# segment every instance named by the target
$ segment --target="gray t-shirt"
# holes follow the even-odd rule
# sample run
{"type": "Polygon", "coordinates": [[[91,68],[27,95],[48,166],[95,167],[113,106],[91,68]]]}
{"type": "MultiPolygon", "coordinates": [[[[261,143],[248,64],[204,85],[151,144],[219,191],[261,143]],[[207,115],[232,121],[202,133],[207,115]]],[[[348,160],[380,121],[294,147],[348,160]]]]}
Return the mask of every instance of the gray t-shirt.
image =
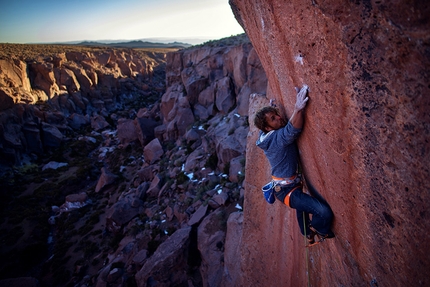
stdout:
{"type": "Polygon", "coordinates": [[[263,150],[272,168],[272,175],[281,178],[289,178],[297,173],[298,161],[299,156],[296,141],[302,129],[295,129],[289,121],[285,127],[265,133],[261,131],[258,139],[255,144],[263,150]]]}

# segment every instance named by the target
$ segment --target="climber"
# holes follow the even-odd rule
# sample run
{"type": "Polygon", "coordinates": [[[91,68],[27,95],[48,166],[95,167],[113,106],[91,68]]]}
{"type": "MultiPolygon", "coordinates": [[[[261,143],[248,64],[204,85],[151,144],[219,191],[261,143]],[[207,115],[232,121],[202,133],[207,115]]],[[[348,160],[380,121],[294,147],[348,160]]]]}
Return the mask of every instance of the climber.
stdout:
{"type": "Polygon", "coordinates": [[[263,150],[271,166],[273,191],[276,198],[288,206],[296,210],[297,218],[301,233],[308,238],[308,246],[324,241],[327,238],[333,238],[334,234],[331,230],[331,226],[333,215],[332,211],[329,205],[323,200],[318,199],[303,192],[303,187],[300,174],[298,173],[299,155],[296,140],[301,132],[304,121],[304,112],[308,99],[308,86],[304,85],[300,90],[296,88],[297,93],[295,107],[292,115],[287,124],[276,107],[268,106],[262,108],[256,112],[254,120],[255,126],[261,130],[256,145],[263,150]],[[312,214],[312,219],[310,219],[310,214],[312,214]],[[317,235],[317,241],[314,240],[317,235]]]}

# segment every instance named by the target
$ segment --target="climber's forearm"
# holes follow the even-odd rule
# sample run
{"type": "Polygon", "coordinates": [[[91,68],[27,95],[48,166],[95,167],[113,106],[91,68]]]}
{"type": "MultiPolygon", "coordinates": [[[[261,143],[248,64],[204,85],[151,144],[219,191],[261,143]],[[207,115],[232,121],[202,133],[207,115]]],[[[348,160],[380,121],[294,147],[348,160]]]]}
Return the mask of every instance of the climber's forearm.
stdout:
{"type": "Polygon", "coordinates": [[[290,121],[294,128],[299,129],[300,129],[303,127],[304,119],[304,109],[299,110],[295,109],[294,110],[294,111],[289,121],[290,121]]]}

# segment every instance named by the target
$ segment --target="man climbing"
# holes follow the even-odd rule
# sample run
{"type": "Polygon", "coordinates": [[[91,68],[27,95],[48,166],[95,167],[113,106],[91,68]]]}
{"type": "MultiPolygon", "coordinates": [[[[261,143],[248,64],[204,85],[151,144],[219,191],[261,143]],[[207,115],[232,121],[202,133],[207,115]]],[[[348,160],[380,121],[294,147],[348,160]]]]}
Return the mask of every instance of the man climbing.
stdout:
{"type": "Polygon", "coordinates": [[[334,237],[331,227],[333,215],[331,208],[324,200],[320,200],[303,192],[301,178],[298,172],[299,155],[296,140],[301,132],[304,121],[304,112],[308,99],[308,88],[305,84],[300,90],[296,88],[297,92],[296,101],[293,114],[287,124],[276,107],[270,106],[264,107],[257,111],[254,120],[255,126],[261,130],[256,145],[263,150],[271,166],[272,181],[275,189],[274,193],[276,198],[288,206],[296,210],[297,218],[301,232],[308,240],[309,246],[321,242],[327,238],[334,237]],[[315,242],[315,236],[319,238],[315,242]],[[310,214],[312,214],[312,219],[310,220],[310,214]]]}

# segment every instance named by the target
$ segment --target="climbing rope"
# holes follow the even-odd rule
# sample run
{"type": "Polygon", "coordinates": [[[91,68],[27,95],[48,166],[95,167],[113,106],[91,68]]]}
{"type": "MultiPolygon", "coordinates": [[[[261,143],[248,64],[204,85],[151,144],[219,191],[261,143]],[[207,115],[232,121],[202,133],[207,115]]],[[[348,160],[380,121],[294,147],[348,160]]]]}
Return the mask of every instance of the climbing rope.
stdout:
{"type": "Polygon", "coordinates": [[[305,262],[306,268],[305,266],[307,277],[307,286],[310,287],[310,283],[309,266],[309,259],[308,261],[309,255],[309,249],[307,243],[306,225],[305,218],[305,212],[302,212],[303,216],[304,233],[305,251],[305,258],[306,264],[305,262]]]}

